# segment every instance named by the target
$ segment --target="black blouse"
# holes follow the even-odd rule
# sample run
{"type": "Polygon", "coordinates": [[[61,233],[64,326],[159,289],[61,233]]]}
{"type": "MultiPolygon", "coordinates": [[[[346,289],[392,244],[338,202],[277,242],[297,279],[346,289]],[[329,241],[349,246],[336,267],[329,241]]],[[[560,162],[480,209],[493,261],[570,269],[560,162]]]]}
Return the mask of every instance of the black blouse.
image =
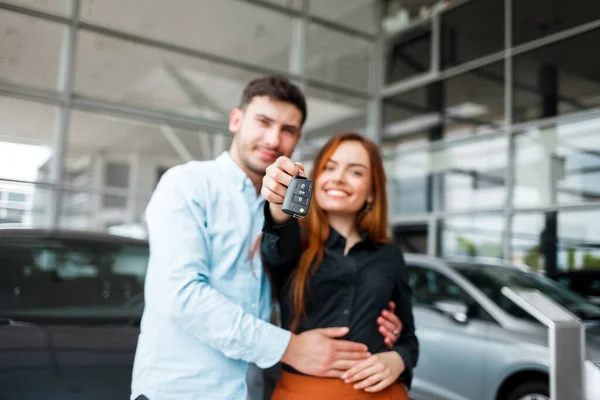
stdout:
{"type": "MultiPolygon", "coordinates": [[[[378,328],[377,319],[383,309],[387,309],[389,301],[396,302],[396,314],[404,325],[401,334],[394,347],[404,361],[406,369],[401,378],[409,388],[412,380],[412,371],[418,361],[419,345],[415,332],[412,308],[412,291],[407,279],[407,270],[401,250],[393,244],[375,244],[365,237],[344,255],[346,239],[330,227],[330,235],[326,242],[323,260],[307,287],[306,304],[306,315],[300,321],[297,333],[318,328],[347,326],[351,330],[342,339],[366,344],[372,354],[389,351],[378,328]]],[[[269,269],[273,285],[281,306],[282,327],[289,330],[293,317],[293,306],[290,287],[290,277],[298,262],[303,249],[300,238],[300,227],[298,221],[293,218],[283,224],[275,225],[271,217],[267,202],[265,206],[265,220],[260,248],[265,266],[269,269]]],[[[293,371],[288,365],[285,369],[293,371]]]]}

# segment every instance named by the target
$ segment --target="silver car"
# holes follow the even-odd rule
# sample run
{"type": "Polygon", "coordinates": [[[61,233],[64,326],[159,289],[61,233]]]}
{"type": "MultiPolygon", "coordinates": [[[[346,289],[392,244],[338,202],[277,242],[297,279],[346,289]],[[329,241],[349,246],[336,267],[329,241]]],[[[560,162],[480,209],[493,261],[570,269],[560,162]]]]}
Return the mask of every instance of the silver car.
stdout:
{"type": "Polygon", "coordinates": [[[409,269],[409,280],[414,292],[414,311],[417,333],[420,343],[420,356],[410,395],[415,400],[532,400],[549,399],[549,354],[547,329],[502,294],[501,290],[503,286],[536,288],[581,318],[586,325],[587,359],[585,363],[586,400],[600,400],[600,308],[548,278],[524,268],[499,263],[458,260],[448,261],[421,255],[406,254],[405,258],[409,269]]]}

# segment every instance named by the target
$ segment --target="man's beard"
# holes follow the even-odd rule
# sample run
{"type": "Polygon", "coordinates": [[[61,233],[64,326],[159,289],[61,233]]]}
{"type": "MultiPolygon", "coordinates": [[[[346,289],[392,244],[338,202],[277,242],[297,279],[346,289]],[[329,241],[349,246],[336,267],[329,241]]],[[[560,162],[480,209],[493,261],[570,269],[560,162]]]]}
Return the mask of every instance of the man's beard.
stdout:
{"type": "Polygon", "coordinates": [[[257,166],[253,165],[252,161],[252,157],[249,156],[258,149],[258,146],[251,146],[249,151],[245,152],[243,146],[241,146],[238,148],[241,160],[247,170],[256,175],[263,176],[266,174],[266,166],[257,166]],[[245,154],[248,156],[241,156],[245,154]]]}

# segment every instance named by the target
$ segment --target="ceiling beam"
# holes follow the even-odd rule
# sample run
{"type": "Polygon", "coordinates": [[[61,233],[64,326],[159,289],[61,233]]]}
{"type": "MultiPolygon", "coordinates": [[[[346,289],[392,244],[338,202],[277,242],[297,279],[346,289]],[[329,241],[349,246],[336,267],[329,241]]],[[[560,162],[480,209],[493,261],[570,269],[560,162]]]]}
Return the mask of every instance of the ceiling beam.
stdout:
{"type": "Polygon", "coordinates": [[[194,160],[194,158],[190,152],[188,151],[186,147],[173,130],[168,126],[161,126],[161,132],[163,135],[171,145],[175,151],[184,162],[188,162],[194,160]]]}
{"type": "Polygon", "coordinates": [[[221,117],[225,118],[228,116],[228,112],[217,104],[217,102],[191,81],[180,73],[173,65],[165,62],[164,67],[167,73],[175,82],[179,88],[179,89],[183,91],[193,105],[198,108],[206,107],[218,113],[221,117]]]}

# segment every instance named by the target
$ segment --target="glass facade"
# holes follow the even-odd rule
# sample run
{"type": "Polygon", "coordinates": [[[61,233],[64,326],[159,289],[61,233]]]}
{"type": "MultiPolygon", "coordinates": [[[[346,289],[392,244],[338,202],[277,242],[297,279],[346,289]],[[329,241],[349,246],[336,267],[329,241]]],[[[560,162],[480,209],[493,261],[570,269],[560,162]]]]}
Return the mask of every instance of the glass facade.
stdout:
{"type": "Polygon", "coordinates": [[[172,166],[192,160],[210,160],[229,148],[232,138],[227,126],[230,110],[238,105],[244,86],[252,79],[271,74],[284,75],[301,85],[307,95],[308,113],[303,142],[297,156],[307,162],[327,137],[342,130],[366,132],[368,108],[373,99],[371,56],[378,43],[377,4],[358,0],[344,0],[335,2],[211,0],[196,2],[174,2],[130,0],[116,4],[86,0],[39,1],[21,0],[0,3],[0,193],[28,193],[28,201],[15,208],[13,199],[0,202],[0,227],[16,226],[140,232],[144,224],[143,211],[161,175],[172,166]]]}
{"type": "Polygon", "coordinates": [[[594,50],[600,36],[600,2],[581,0],[576,8],[535,0],[471,0],[402,2],[395,0],[271,0],[265,1],[220,0],[180,3],[128,0],[116,4],[89,0],[52,1],[14,0],[0,3],[0,136],[0,192],[24,193],[24,203],[0,196],[0,222],[30,226],[54,226],[94,230],[121,229],[143,225],[143,210],[160,176],[171,166],[191,160],[211,159],[229,147],[231,137],[226,127],[229,110],[236,106],[245,83],[254,78],[275,73],[290,77],[303,87],[309,102],[305,134],[296,157],[310,165],[310,159],[329,136],[342,131],[358,131],[379,142],[385,157],[391,220],[396,240],[408,250],[446,257],[472,255],[503,258],[549,271],[599,267],[600,235],[594,223],[600,209],[600,59],[594,50]]]}
{"type": "Polygon", "coordinates": [[[395,234],[406,249],[447,257],[472,256],[503,258],[549,272],[599,267],[600,234],[593,219],[600,210],[600,131],[598,107],[600,99],[600,60],[592,50],[600,34],[600,8],[596,1],[582,1],[575,10],[541,1],[472,0],[448,5],[432,17],[424,19],[413,13],[409,22],[390,35],[385,85],[382,91],[384,134],[382,144],[386,151],[395,234]]]}

